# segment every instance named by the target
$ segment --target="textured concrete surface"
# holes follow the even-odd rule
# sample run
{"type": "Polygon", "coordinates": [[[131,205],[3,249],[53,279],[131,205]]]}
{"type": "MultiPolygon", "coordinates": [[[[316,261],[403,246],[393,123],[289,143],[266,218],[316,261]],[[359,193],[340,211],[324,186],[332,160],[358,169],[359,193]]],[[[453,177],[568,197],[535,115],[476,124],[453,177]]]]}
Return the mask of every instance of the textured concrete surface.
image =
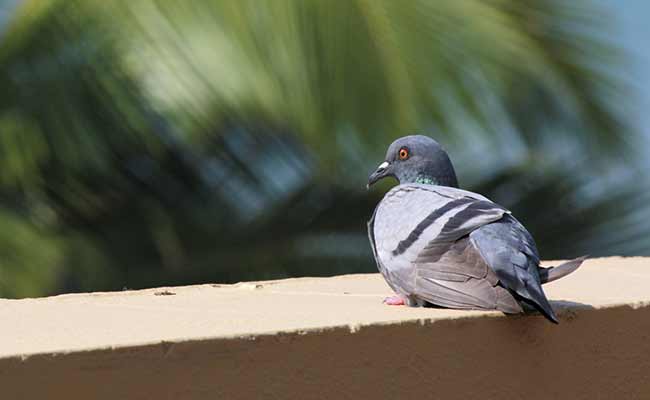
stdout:
{"type": "Polygon", "coordinates": [[[413,398],[552,398],[650,398],[650,259],[614,257],[588,260],[575,274],[544,286],[562,322],[557,327],[538,315],[509,317],[494,313],[385,306],[380,301],[391,292],[377,274],[222,285],[206,285],[125,292],[66,295],[40,299],[0,300],[0,386],[7,398],[144,398],[413,398]]]}

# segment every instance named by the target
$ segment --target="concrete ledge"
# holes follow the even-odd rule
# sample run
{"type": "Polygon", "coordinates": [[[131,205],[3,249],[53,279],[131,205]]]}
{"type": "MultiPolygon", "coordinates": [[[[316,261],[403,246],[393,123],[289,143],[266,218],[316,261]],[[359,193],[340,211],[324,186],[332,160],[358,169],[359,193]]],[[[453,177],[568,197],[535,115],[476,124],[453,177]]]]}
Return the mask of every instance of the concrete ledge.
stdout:
{"type": "Polygon", "coordinates": [[[432,398],[456,399],[478,398],[577,399],[650,398],[650,258],[607,258],[590,260],[575,274],[545,286],[562,323],[556,327],[539,316],[506,317],[498,313],[395,307],[384,306],[380,300],[391,292],[377,274],[223,285],[207,285],[126,292],[67,295],[40,299],[0,300],[0,387],[6,399],[37,398],[185,399],[242,398],[432,398]]]}

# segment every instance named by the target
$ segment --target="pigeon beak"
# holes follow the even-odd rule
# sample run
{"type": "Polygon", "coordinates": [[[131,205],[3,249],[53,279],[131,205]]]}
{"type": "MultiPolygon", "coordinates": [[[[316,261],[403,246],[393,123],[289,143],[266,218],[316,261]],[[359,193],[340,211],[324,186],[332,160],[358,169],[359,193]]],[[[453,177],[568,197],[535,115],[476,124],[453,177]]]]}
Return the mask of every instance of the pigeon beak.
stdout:
{"type": "Polygon", "coordinates": [[[368,183],[367,185],[367,189],[369,189],[371,185],[375,183],[379,180],[387,176],[388,174],[388,170],[390,166],[389,162],[386,161],[381,164],[378,167],[375,172],[372,173],[369,177],[368,183]]]}

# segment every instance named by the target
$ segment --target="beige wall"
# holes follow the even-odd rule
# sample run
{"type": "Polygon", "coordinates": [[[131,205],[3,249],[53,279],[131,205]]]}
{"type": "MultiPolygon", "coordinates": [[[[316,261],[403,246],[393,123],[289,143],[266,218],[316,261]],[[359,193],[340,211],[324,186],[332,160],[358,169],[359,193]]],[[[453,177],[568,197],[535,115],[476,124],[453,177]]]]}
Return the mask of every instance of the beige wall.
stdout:
{"type": "Polygon", "coordinates": [[[422,324],[417,322],[365,327],[354,333],[342,328],[304,334],[261,335],[255,339],[220,339],[55,355],[33,356],[23,361],[18,357],[0,360],[0,391],[2,399],[290,399],[561,399],[650,399],[650,307],[637,308],[619,307],[598,310],[590,309],[567,310],[561,315],[561,325],[554,325],[538,317],[488,317],[445,320],[422,324]]]}
{"type": "Polygon", "coordinates": [[[589,259],[576,273],[544,287],[561,322],[555,326],[540,315],[509,317],[493,312],[387,306],[381,300],[392,293],[378,273],[221,285],[204,285],[107,293],[74,294],[37,299],[12,300],[0,299],[0,400],[37,399],[373,399],[650,399],[650,258],[613,258],[589,259]]]}

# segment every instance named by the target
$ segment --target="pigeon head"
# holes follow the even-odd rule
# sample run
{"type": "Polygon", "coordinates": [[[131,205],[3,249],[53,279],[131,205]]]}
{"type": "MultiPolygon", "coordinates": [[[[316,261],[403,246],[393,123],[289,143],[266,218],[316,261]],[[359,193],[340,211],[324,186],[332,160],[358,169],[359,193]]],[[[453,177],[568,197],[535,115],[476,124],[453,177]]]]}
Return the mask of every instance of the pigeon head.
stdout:
{"type": "Polygon", "coordinates": [[[445,150],[434,140],[426,136],[418,135],[412,135],[396,139],[389,147],[384,162],[369,176],[368,187],[386,177],[395,177],[400,184],[409,183],[420,183],[454,187],[458,187],[455,171],[445,150]]]}

